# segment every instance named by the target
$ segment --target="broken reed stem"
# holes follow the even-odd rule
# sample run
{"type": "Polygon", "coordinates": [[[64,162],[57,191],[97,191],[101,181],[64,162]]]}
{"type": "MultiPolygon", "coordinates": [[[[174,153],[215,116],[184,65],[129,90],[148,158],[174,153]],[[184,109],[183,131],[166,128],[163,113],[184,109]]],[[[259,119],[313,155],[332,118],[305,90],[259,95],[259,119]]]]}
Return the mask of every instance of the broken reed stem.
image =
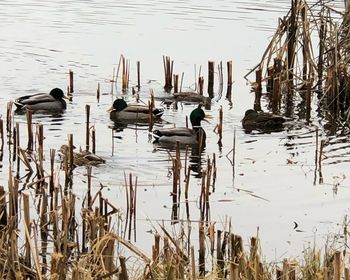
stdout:
{"type": "Polygon", "coordinates": [[[334,254],[334,259],[333,263],[334,269],[334,273],[333,280],[340,280],[341,278],[341,273],[342,275],[341,268],[341,253],[340,251],[336,251],[334,254]]]}
{"type": "Polygon", "coordinates": [[[6,195],[5,190],[3,186],[0,186],[0,238],[4,237],[3,236],[3,231],[5,227],[6,227],[8,223],[7,204],[6,199],[6,195]]]}
{"type": "Polygon", "coordinates": [[[314,180],[313,184],[315,185],[316,184],[316,180],[318,165],[318,152],[319,152],[318,148],[319,138],[318,127],[316,127],[315,136],[316,139],[315,140],[316,144],[315,142],[315,163],[314,176],[314,180]]]}
{"type": "Polygon", "coordinates": [[[26,194],[22,194],[23,202],[24,222],[25,231],[29,233],[27,235],[26,233],[25,244],[25,251],[24,262],[27,267],[31,267],[31,249],[30,245],[31,227],[30,219],[29,200],[29,196],[26,194]]]}
{"type": "Polygon", "coordinates": [[[199,248],[198,267],[200,277],[205,275],[205,233],[204,224],[205,223],[201,222],[199,224],[199,248]]]}
{"type": "Polygon", "coordinates": [[[227,85],[228,87],[232,86],[233,82],[232,75],[232,61],[227,61],[227,74],[228,76],[227,81],[227,85]]]}
{"type": "Polygon", "coordinates": [[[97,101],[99,104],[100,98],[100,84],[98,81],[97,92],[96,93],[97,101]]]}
{"type": "Polygon", "coordinates": [[[47,256],[48,238],[48,203],[47,194],[45,188],[42,188],[42,195],[40,215],[40,235],[42,244],[41,249],[42,261],[44,265],[42,267],[42,274],[46,274],[47,261],[46,254],[47,256]]]}
{"type": "Polygon", "coordinates": [[[223,83],[224,85],[223,78],[223,65],[221,60],[218,66],[218,70],[219,82],[219,88],[218,93],[219,99],[221,99],[223,90],[223,83]]]}
{"type": "Polygon", "coordinates": [[[232,87],[233,81],[232,74],[232,61],[227,61],[227,74],[228,76],[227,80],[227,84],[226,99],[230,101],[231,104],[232,102],[232,87]]]}
{"type": "Polygon", "coordinates": [[[73,173],[72,172],[74,168],[74,154],[73,150],[74,150],[73,138],[73,134],[69,134],[68,137],[68,155],[65,156],[68,157],[69,173],[73,173]]]}
{"type": "Polygon", "coordinates": [[[180,142],[176,140],[175,148],[176,152],[176,156],[172,160],[173,181],[172,198],[172,223],[177,223],[178,219],[178,213],[180,194],[180,172],[181,168],[180,157],[180,142]]]}
{"type": "Polygon", "coordinates": [[[219,139],[218,144],[221,145],[222,145],[222,140],[223,124],[223,110],[222,106],[220,106],[219,115],[219,122],[218,129],[219,139]]]}
{"type": "Polygon", "coordinates": [[[11,101],[7,103],[7,107],[6,122],[6,127],[8,140],[8,144],[11,144],[12,122],[12,108],[13,102],[11,101]]]}
{"type": "Polygon", "coordinates": [[[158,261],[160,250],[160,236],[159,234],[155,234],[154,236],[155,242],[153,246],[152,247],[152,258],[153,262],[157,263],[158,261]]]}
{"type": "Polygon", "coordinates": [[[69,92],[71,95],[74,91],[74,77],[73,77],[74,75],[72,70],[69,70],[69,92]]]}
{"type": "Polygon", "coordinates": [[[182,92],[182,89],[184,77],[184,72],[182,72],[181,77],[180,88],[180,92],[182,92]]]}
{"type": "Polygon", "coordinates": [[[196,271],[195,256],[194,248],[193,244],[190,248],[191,260],[191,279],[193,280],[197,279],[196,275],[196,271]]]}
{"type": "Polygon", "coordinates": [[[20,123],[16,122],[16,137],[17,135],[15,143],[16,148],[15,148],[17,157],[16,155],[17,171],[16,169],[17,173],[16,174],[17,178],[19,178],[20,168],[20,151],[19,153],[20,145],[20,135],[19,124],[20,123]]]}
{"type": "Polygon", "coordinates": [[[90,105],[87,104],[85,107],[86,119],[86,143],[85,150],[88,152],[90,148],[90,137],[89,133],[90,119],[90,105]]]}
{"type": "Polygon", "coordinates": [[[96,135],[95,128],[93,125],[91,129],[92,146],[92,153],[95,154],[96,150],[96,135]]]}
{"type": "Polygon", "coordinates": [[[139,92],[140,90],[140,86],[141,88],[140,82],[141,84],[140,79],[140,61],[138,61],[136,62],[137,68],[137,86],[139,92]]]}
{"type": "MultiPolygon", "coordinates": [[[[0,116],[0,137],[1,143],[0,148],[1,156],[3,151],[4,145],[4,131],[3,124],[3,120],[0,116]]],[[[2,157],[0,157],[0,162],[2,159],[2,157]]]]}
{"type": "Polygon", "coordinates": [[[173,76],[174,82],[174,93],[178,93],[178,90],[179,86],[178,88],[179,84],[178,86],[179,80],[179,76],[178,74],[174,74],[173,76]]]}
{"type": "Polygon", "coordinates": [[[349,268],[346,267],[344,270],[344,279],[346,280],[350,280],[350,272],[349,268]]]}
{"type": "Polygon", "coordinates": [[[128,89],[129,85],[129,61],[124,58],[126,57],[122,56],[122,91],[124,92],[128,89]]]}
{"type": "Polygon", "coordinates": [[[173,87],[172,83],[173,71],[173,62],[170,58],[169,56],[163,56],[163,62],[165,78],[165,83],[164,87],[165,91],[170,91],[173,87]]]}
{"type": "Polygon", "coordinates": [[[214,61],[208,61],[208,94],[210,98],[213,98],[214,96],[214,61]]]}
{"type": "Polygon", "coordinates": [[[199,93],[202,97],[204,93],[204,77],[200,76],[198,79],[198,83],[199,93]]]}
{"type": "Polygon", "coordinates": [[[319,183],[321,184],[323,183],[322,166],[322,162],[323,150],[325,142],[325,140],[321,140],[320,147],[319,158],[318,162],[319,166],[318,165],[319,177],[319,183]]]}
{"type": "Polygon", "coordinates": [[[49,186],[50,204],[50,211],[53,211],[53,203],[54,185],[54,172],[55,154],[55,149],[50,149],[50,175],[49,186]]]}
{"type": "Polygon", "coordinates": [[[28,139],[27,150],[29,151],[33,151],[33,135],[32,118],[32,113],[29,109],[26,113],[27,123],[28,139]]]}
{"type": "Polygon", "coordinates": [[[236,128],[234,128],[233,142],[232,155],[232,169],[233,177],[235,177],[235,161],[236,145],[236,128]]]}
{"type": "Polygon", "coordinates": [[[137,194],[137,182],[138,178],[137,175],[135,179],[134,194],[134,199],[133,203],[134,207],[133,212],[134,230],[134,242],[136,242],[136,214],[137,200],[136,202],[137,194]]]}
{"type": "Polygon", "coordinates": [[[42,168],[43,158],[44,158],[43,151],[43,145],[44,135],[43,128],[43,124],[37,124],[36,128],[37,140],[37,151],[39,155],[39,163],[42,168]]]}
{"type": "Polygon", "coordinates": [[[16,146],[17,142],[17,133],[16,126],[13,127],[13,131],[12,135],[13,137],[12,142],[13,144],[12,151],[13,149],[12,154],[12,161],[14,162],[16,160],[17,148],[16,146]]]}
{"type": "Polygon", "coordinates": [[[119,256],[120,265],[121,269],[119,279],[122,280],[127,280],[129,279],[128,276],[126,265],[126,261],[124,260],[126,260],[124,256],[119,256]]]}
{"type": "Polygon", "coordinates": [[[255,93],[254,110],[259,111],[261,110],[261,105],[262,87],[262,69],[260,66],[256,71],[256,78],[255,93]]]}
{"type": "Polygon", "coordinates": [[[274,61],[274,73],[273,86],[272,103],[272,107],[273,111],[277,111],[278,106],[280,102],[281,92],[281,77],[282,67],[282,63],[281,59],[277,58],[275,58],[274,61]]]}
{"type": "Polygon", "coordinates": [[[87,209],[90,211],[92,211],[92,203],[91,186],[92,169],[92,167],[91,166],[87,166],[87,179],[88,177],[87,184],[87,209]]]}

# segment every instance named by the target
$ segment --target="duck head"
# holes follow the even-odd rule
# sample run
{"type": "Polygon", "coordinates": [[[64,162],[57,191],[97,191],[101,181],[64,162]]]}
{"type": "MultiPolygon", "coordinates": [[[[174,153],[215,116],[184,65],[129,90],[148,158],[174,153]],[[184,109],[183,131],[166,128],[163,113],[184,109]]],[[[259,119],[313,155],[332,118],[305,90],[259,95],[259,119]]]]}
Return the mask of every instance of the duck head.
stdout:
{"type": "Polygon", "coordinates": [[[201,107],[201,105],[198,106],[198,107],[191,112],[190,117],[190,121],[192,125],[192,127],[200,127],[201,125],[201,121],[206,120],[206,116],[207,117],[204,111],[201,107]]]}
{"type": "Polygon", "coordinates": [[[120,98],[119,98],[117,99],[116,99],[113,103],[112,107],[107,110],[109,112],[115,111],[119,112],[123,110],[127,107],[127,104],[125,100],[120,98]]]}
{"type": "Polygon", "coordinates": [[[67,100],[71,99],[65,95],[63,91],[59,88],[55,88],[51,90],[49,94],[57,100],[60,100],[64,98],[65,99],[69,99],[67,100]]]}

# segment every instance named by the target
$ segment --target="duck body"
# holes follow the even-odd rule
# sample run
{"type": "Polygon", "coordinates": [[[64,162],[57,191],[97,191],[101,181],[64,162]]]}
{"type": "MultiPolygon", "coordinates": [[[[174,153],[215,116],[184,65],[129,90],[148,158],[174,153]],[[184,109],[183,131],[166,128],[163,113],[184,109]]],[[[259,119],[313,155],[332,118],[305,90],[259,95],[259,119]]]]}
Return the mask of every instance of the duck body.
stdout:
{"type": "Polygon", "coordinates": [[[205,119],[205,114],[200,105],[190,113],[190,120],[193,128],[180,127],[170,128],[165,128],[154,130],[153,133],[156,142],[166,145],[175,144],[178,140],[182,146],[189,145],[199,145],[200,141],[202,142],[203,146],[205,145],[206,135],[204,130],[201,126],[201,121],[205,119]]]}
{"type": "MultiPolygon", "coordinates": [[[[73,162],[75,166],[96,166],[100,164],[104,164],[106,161],[101,157],[95,154],[88,151],[81,151],[79,152],[73,152],[73,162]]],[[[68,145],[62,145],[60,149],[60,152],[64,158],[65,157],[68,156],[69,149],[68,145]]]]}
{"type": "Polygon", "coordinates": [[[153,132],[156,138],[156,142],[158,142],[162,144],[174,144],[178,141],[179,141],[181,145],[198,145],[200,140],[200,137],[202,137],[204,144],[206,138],[205,131],[201,128],[192,129],[183,127],[175,128],[177,127],[173,128],[165,128],[156,130],[153,132]],[[199,134],[202,133],[202,136],[199,134]]]}
{"type": "Polygon", "coordinates": [[[64,94],[62,90],[58,88],[54,88],[48,93],[41,93],[30,95],[23,96],[15,100],[14,103],[18,110],[42,111],[52,112],[66,110],[66,103],[64,99],[69,99],[64,94]]]}
{"type": "Polygon", "coordinates": [[[274,114],[265,112],[258,112],[252,109],[250,109],[245,112],[245,116],[242,120],[242,125],[244,129],[251,130],[255,129],[262,130],[278,130],[283,128],[283,125],[286,120],[284,117],[274,114]]]}
{"type": "Polygon", "coordinates": [[[181,92],[179,93],[174,93],[174,97],[176,101],[192,103],[199,103],[204,105],[206,109],[207,107],[209,110],[211,105],[211,101],[210,97],[206,97],[195,92],[181,92]]]}
{"type": "MultiPolygon", "coordinates": [[[[128,104],[122,99],[116,99],[114,102],[112,107],[108,110],[110,113],[110,119],[114,121],[125,122],[138,122],[136,121],[144,122],[148,122],[150,119],[150,114],[149,107],[145,105],[135,104],[128,104]]],[[[152,111],[152,117],[155,119],[159,119],[164,114],[164,110],[160,108],[154,108],[152,111]]]]}

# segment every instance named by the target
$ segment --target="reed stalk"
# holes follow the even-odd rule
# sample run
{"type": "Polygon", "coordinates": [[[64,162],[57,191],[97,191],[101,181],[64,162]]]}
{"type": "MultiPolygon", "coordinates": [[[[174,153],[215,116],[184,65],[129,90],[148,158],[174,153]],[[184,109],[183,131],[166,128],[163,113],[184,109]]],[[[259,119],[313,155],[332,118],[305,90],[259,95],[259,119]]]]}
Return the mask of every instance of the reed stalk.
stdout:
{"type": "Polygon", "coordinates": [[[208,94],[211,99],[214,97],[214,61],[208,61],[208,94]]]}
{"type": "Polygon", "coordinates": [[[69,70],[69,92],[71,95],[74,91],[74,74],[72,70],[69,70]]]}

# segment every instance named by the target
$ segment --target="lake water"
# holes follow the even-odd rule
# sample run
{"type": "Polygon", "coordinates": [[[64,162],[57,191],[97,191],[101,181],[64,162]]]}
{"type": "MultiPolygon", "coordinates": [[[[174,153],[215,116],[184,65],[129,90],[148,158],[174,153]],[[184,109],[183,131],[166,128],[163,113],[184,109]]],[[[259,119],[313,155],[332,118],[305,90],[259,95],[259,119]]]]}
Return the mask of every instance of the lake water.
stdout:
{"type": "MultiPolygon", "coordinates": [[[[226,61],[233,60],[233,106],[224,98],[215,98],[209,112],[213,117],[211,123],[202,124],[207,133],[207,145],[204,157],[216,155],[217,163],[216,191],[210,195],[211,217],[219,226],[231,216],[233,232],[242,235],[245,241],[256,233],[256,228],[260,227],[263,253],[270,260],[293,256],[301,256],[304,247],[316,240],[321,247],[328,233],[336,233],[345,214],[349,213],[350,183],[347,175],[350,149],[347,136],[328,136],[314,112],[312,116],[312,124],[289,128],[282,132],[266,134],[245,134],[240,123],[246,109],[253,107],[254,97],[243,76],[259,62],[280,17],[285,16],[291,1],[230,1],[226,0],[204,1],[189,0],[175,1],[82,1],[26,1],[4,0],[1,5],[0,20],[2,24],[0,40],[0,114],[5,118],[7,102],[25,94],[48,91],[54,87],[67,88],[69,68],[75,73],[75,91],[66,111],[60,116],[35,115],[32,121],[44,124],[44,146],[47,157],[50,148],[57,149],[67,141],[67,135],[73,132],[75,146],[85,146],[85,104],[91,105],[91,124],[95,126],[97,137],[96,153],[106,158],[107,164],[93,168],[93,184],[97,190],[100,182],[108,187],[104,195],[116,206],[125,206],[124,172],[138,177],[138,245],[148,253],[153,236],[147,232],[155,222],[164,220],[165,225],[170,227],[172,178],[168,176],[170,165],[166,151],[156,148],[150,140],[147,129],[128,127],[114,133],[113,140],[109,115],[106,111],[120,91],[120,86],[111,94],[111,78],[122,53],[130,62],[130,85],[136,85],[136,61],[141,61],[141,100],[147,102],[152,88],[156,96],[164,94],[162,88],[164,81],[162,55],[169,55],[174,61],[174,73],[184,73],[183,87],[194,87],[196,69],[202,68],[202,75],[207,79],[207,61],[214,60],[216,67],[222,60],[226,77],[226,61]],[[324,151],[323,170],[323,184],[315,183],[315,127],[320,127],[320,138],[328,141],[324,151]],[[220,105],[224,114],[222,149],[217,145],[218,137],[213,130],[218,121],[220,105]],[[227,155],[232,149],[234,130],[236,134],[235,177],[227,155]],[[97,83],[101,83],[102,96],[98,104],[96,97],[97,83]]],[[[162,126],[185,125],[185,116],[191,112],[193,105],[182,105],[177,110],[165,107],[162,126]]],[[[198,202],[201,180],[192,175],[190,185],[191,219],[199,220],[198,202]]],[[[81,201],[86,191],[85,168],[76,168],[74,190],[81,201]]],[[[0,185],[7,185],[8,159],[6,150],[0,172],[0,185]]],[[[20,123],[23,148],[26,144],[25,116],[15,115],[14,120],[20,123]]],[[[184,209],[181,205],[180,218],[186,218],[184,209]]],[[[333,1],[341,7],[342,1],[333,1]]]]}

